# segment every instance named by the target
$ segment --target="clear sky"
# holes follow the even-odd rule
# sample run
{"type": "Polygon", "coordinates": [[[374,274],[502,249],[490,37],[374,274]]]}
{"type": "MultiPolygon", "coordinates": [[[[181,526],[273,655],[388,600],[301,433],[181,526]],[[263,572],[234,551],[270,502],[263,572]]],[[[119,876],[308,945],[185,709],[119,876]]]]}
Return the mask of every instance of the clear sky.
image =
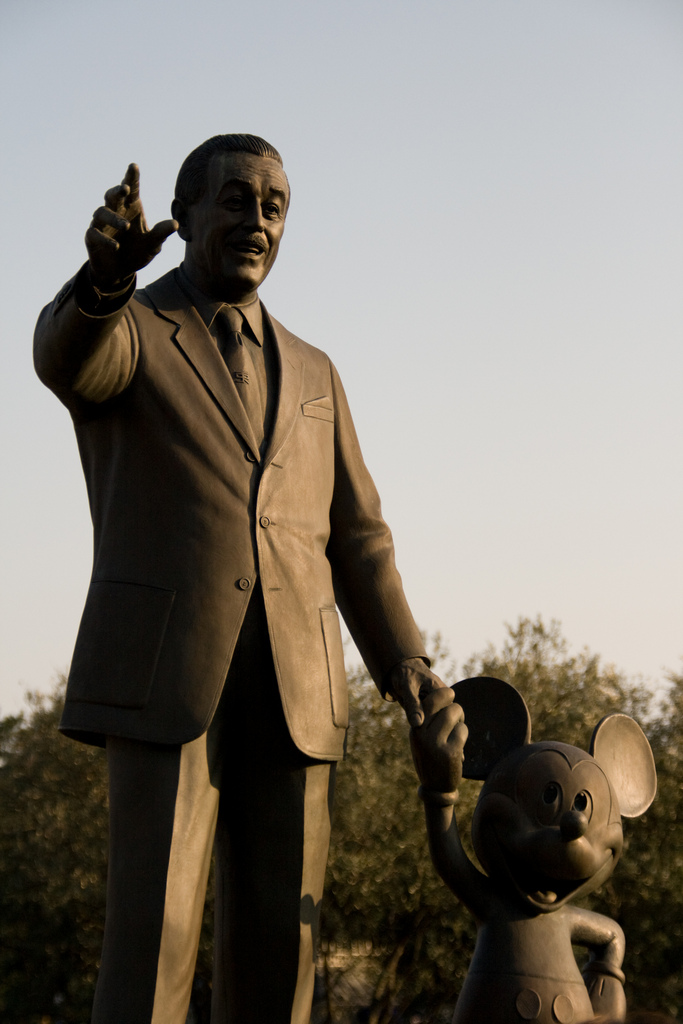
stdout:
{"type": "MultiPolygon", "coordinates": [[[[45,689],[69,660],[89,577],[92,540],[84,487],[69,415],[32,374],[31,337],[37,312],[84,261],[83,235],[95,207],[133,159],[141,166],[142,194],[150,222],[167,217],[177,168],[190,149],[213,133],[242,130],[264,136],[282,152],[294,195],[277,265],[260,292],[267,306],[292,331],[329,352],[342,374],[368,464],[380,490],[409,599],[421,628],[441,631],[459,662],[504,634],[504,624],[522,615],[559,619],[575,649],[586,645],[617,666],[658,686],[683,655],[682,513],[683,5],[677,0],[261,0],[250,4],[208,0],[3,0],[0,10],[3,217],[1,333],[3,347],[0,656],[0,714],[18,709],[26,688],[45,689]]],[[[140,280],[149,282],[183,258],[175,237],[140,280]]]]}

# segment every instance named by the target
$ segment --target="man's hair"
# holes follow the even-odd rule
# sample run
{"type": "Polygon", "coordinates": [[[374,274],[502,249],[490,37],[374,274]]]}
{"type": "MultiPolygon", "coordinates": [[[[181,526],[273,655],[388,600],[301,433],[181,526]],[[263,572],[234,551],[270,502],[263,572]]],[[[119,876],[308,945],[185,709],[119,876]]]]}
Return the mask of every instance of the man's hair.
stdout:
{"type": "Polygon", "coordinates": [[[225,134],[211,137],[196,148],[186,157],[179,171],[175,188],[175,197],[188,207],[199,201],[203,196],[207,182],[207,169],[213,157],[219,153],[246,153],[273,159],[282,166],[283,162],[281,156],[273,146],[260,137],[248,134],[225,134]]]}

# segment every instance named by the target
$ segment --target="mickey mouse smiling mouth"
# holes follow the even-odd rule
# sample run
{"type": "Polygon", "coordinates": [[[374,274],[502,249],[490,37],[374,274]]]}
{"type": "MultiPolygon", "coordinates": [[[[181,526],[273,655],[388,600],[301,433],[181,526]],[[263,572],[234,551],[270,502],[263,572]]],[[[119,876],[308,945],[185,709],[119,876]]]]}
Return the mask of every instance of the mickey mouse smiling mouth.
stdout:
{"type": "Polygon", "coordinates": [[[542,850],[537,849],[536,855],[529,856],[529,849],[512,851],[499,839],[499,849],[506,873],[520,896],[541,911],[558,908],[580,892],[590,891],[612,872],[617,853],[613,848],[604,849],[601,843],[597,851],[590,843],[581,851],[570,851],[569,847],[573,846],[578,842],[563,843],[567,856],[562,864],[562,851],[558,844],[556,861],[551,874],[544,870],[542,850]]]}

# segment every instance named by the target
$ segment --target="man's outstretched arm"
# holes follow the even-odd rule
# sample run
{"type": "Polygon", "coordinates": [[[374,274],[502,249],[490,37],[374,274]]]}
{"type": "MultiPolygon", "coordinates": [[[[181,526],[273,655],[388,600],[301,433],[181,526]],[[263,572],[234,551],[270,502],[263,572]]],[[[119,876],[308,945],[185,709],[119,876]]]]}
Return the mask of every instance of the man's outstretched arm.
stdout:
{"type": "Polygon", "coordinates": [[[163,242],[176,227],[176,221],[166,220],[148,230],[139,193],[139,170],[131,163],[122,182],[107,191],[103,206],[96,210],[85,237],[89,260],[83,268],[42,312],[35,332],[34,359],[38,376],[69,406],[75,396],[98,403],[120,393],[131,380],[137,358],[137,346],[123,319],[124,311],[134,291],[136,271],[149,263],[160,249],[163,242]]]}

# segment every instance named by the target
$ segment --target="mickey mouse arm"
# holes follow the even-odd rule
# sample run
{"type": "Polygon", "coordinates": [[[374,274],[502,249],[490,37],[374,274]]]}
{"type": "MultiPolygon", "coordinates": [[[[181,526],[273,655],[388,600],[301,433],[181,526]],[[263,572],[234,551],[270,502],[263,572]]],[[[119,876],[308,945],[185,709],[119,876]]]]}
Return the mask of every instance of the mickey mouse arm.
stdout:
{"type": "Polygon", "coordinates": [[[489,881],[475,866],[470,860],[462,845],[453,805],[439,806],[438,798],[445,795],[430,792],[421,787],[421,794],[425,804],[425,813],[430,851],[435,867],[445,883],[480,922],[489,918],[492,895],[489,881]]]}
{"type": "Polygon", "coordinates": [[[410,739],[413,759],[421,784],[419,793],[425,804],[426,821],[431,855],[438,872],[449,887],[478,918],[484,919],[488,906],[487,891],[488,881],[471,863],[462,846],[454,811],[462,778],[463,751],[468,735],[461,706],[453,701],[453,693],[447,689],[449,703],[442,707],[444,690],[428,696],[424,702],[427,712],[424,724],[411,730],[410,739]]]}
{"type": "Polygon", "coordinates": [[[623,986],[625,977],[621,969],[625,951],[625,940],[623,930],[615,921],[597,913],[570,906],[567,910],[571,916],[571,942],[588,947],[590,956],[582,972],[595,1014],[607,1014],[617,1020],[625,1020],[626,1004],[623,986]]]}

